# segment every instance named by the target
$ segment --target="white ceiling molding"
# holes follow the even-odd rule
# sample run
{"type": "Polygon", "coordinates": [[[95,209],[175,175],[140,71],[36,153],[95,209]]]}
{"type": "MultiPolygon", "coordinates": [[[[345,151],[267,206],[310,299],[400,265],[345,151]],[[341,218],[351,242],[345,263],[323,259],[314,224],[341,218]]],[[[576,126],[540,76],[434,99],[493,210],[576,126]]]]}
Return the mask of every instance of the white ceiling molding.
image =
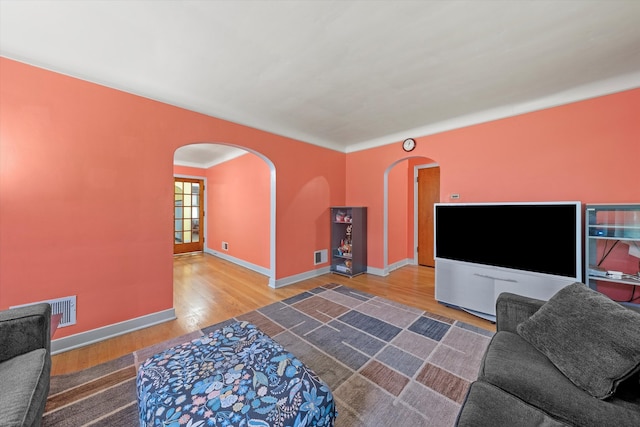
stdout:
{"type": "Polygon", "coordinates": [[[408,137],[420,137],[432,135],[460,128],[532,112],[615,93],[633,89],[640,88],[640,72],[638,72],[597,82],[568,90],[539,99],[516,105],[503,106],[490,110],[482,111],[464,116],[454,118],[434,124],[405,131],[373,140],[351,145],[346,147],[346,153],[360,151],[401,141],[408,137]]]}
{"type": "Polygon", "coordinates": [[[416,137],[638,87],[640,57],[640,0],[511,1],[487,0],[431,1],[377,1],[337,0],[309,1],[184,1],[40,0],[18,1],[0,0],[0,55],[26,63],[186,109],[343,152],[351,152],[416,137]]]}

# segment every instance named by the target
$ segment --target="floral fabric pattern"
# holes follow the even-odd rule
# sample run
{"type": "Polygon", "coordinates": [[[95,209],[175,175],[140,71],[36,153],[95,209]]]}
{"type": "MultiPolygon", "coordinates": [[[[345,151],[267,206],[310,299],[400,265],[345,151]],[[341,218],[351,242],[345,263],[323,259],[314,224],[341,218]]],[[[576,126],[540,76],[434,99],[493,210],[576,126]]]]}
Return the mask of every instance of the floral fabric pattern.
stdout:
{"type": "Polygon", "coordinates": [[[333,396],[327,385],[298,359],[252,324],[245,322],[237,322],[202,337],[166,350],[151,357],[140,366],[137,377],[137,391],[141,427],[210,427],[214,426],[273,427],[297,427],[314,426],[333,427],[337,415],[333,396]]]}

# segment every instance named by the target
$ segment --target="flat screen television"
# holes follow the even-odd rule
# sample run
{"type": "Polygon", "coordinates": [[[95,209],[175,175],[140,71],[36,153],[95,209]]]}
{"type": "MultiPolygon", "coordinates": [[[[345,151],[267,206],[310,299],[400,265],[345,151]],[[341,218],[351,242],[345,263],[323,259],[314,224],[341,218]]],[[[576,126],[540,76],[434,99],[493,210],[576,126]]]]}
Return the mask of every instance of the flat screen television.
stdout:
{"type": "Polygon", "coordinates": [[[581,202],[539,202],[535,203],[439,203],[434,205],[435,213],[435,258],[453,260],[546,274],[582,280],[581,245],[581,202]]]}

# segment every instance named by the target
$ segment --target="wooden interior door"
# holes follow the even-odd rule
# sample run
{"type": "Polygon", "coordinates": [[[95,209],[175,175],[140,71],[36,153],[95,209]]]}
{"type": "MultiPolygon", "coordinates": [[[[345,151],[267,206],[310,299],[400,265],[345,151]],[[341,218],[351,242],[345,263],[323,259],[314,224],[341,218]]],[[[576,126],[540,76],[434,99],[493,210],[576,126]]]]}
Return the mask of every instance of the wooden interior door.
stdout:
{"type": "Polygon", "coordinates": [[[204,240],[203,230],[204,210],[204,180],[181,178],[174,178],[174,254],[202,251],[204,240]]]}
{"type": "Polygon", "coordinates": [[[434,204],[440,201],[440,171],[439,167],[430,167],[418,169],[418,264],[435,268],[434,249],[434,204]]]}

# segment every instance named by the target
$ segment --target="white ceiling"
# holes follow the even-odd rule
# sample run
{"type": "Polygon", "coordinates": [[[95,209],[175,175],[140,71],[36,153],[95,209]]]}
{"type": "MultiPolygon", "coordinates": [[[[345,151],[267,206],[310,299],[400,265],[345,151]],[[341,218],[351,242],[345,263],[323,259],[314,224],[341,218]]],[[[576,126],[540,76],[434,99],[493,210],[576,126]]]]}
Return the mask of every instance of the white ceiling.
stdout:
{"type": "MultiPolygon", "coordinates": [[[[640,86],[640,1],[529,0],[495,1],[358,1],[344,0],[248,1],[226,0],[207,1],[99,0],[0,0],[0,55],[185,108],[345,152],[349,152],[498,118],[640,86]]],[[[203,157],[202,152],[194,154],[186,162],[203,157]]]]}
{"type": "Polygon", "coordinates": [[[240,156],[247,153],[245,150],[225,145],[206,143],[199,143],[179,147],[174,154],[174,164],[185,166],[204,168],[208,168],[226,161],[240,156]]]}

